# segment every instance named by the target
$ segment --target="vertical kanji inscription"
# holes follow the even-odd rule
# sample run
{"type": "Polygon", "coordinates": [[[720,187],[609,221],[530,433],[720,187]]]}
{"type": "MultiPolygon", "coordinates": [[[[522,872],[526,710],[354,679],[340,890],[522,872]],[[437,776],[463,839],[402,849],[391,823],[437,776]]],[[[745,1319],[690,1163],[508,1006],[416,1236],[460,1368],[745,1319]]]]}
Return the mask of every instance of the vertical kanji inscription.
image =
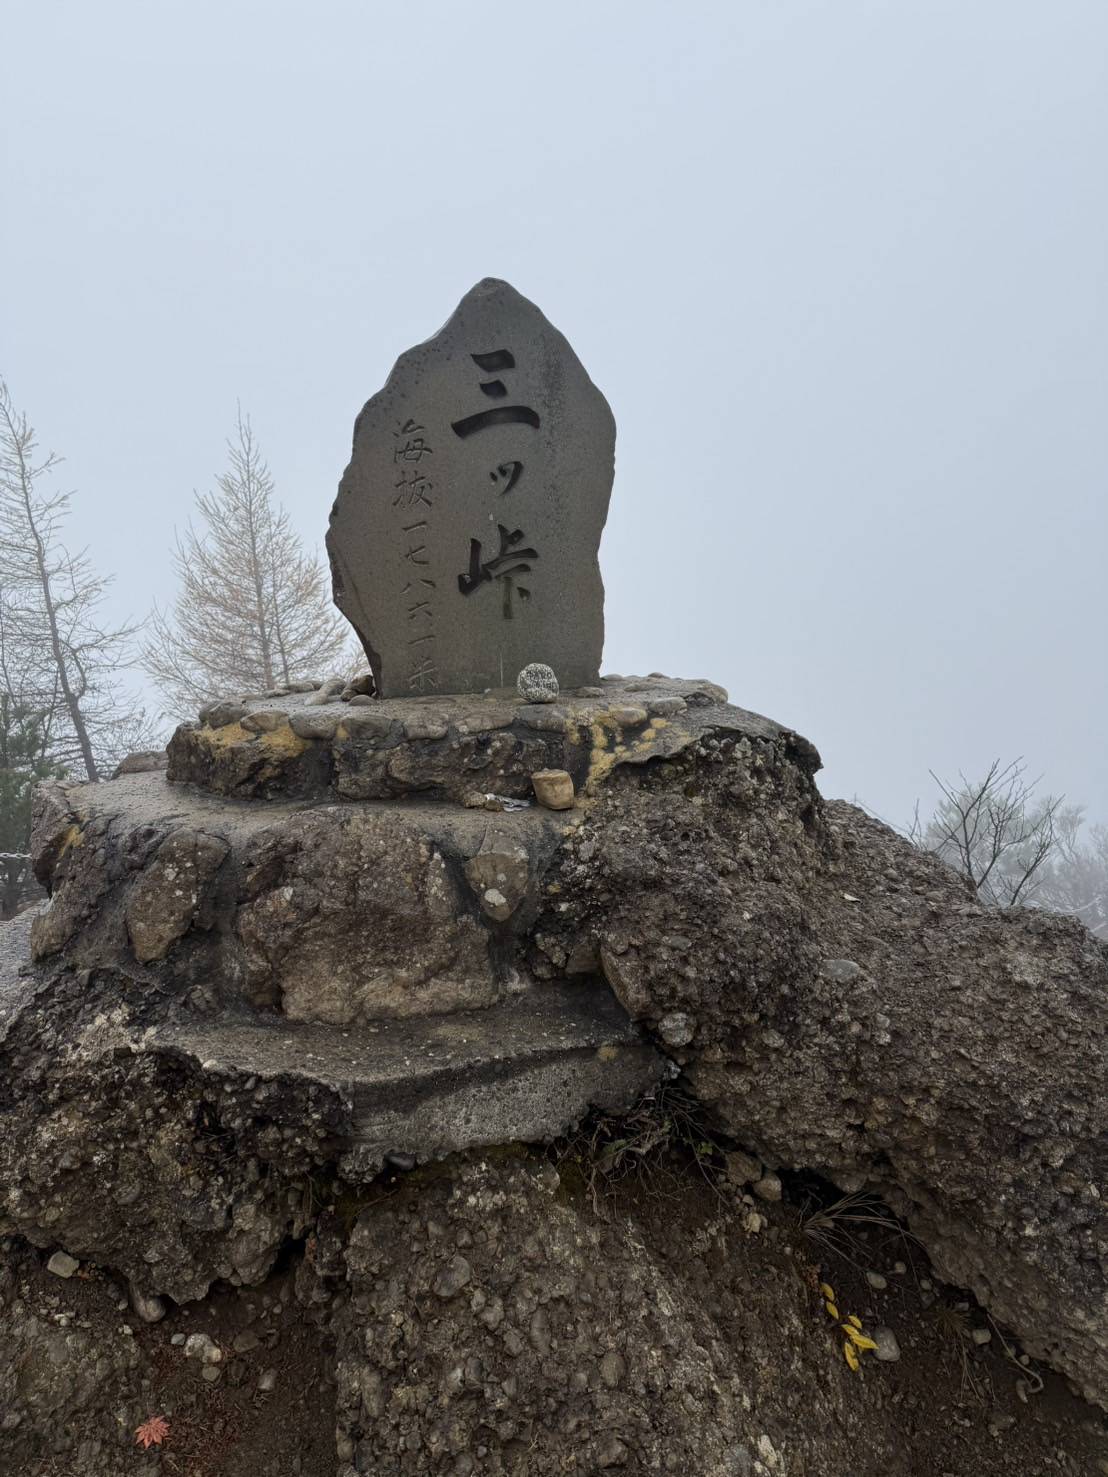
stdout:
{"type": "Polygon", "coordinates": [[[597,680],[603,636],[603,593],[597,555],[613,477],[614,425],[609,408],[564,338],[536,308],[506,283],[488,279],[467,294],[439,334],[401,355],[384,388],[365,405],[356,423],[353,452],[334,507],[328,539],[338,603],[360,633],[382,695],[445,694],[511,687],[523,665],[547,662],[567,689],[597,680]]]}

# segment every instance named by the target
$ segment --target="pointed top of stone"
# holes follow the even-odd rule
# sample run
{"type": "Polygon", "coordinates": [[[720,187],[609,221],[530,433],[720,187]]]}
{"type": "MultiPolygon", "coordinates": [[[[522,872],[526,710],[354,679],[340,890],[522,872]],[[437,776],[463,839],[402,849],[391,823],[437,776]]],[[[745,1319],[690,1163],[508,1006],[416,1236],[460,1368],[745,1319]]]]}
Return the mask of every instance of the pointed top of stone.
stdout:
{"type": "Polygon", "coordinates": [[[615,426],[611,410],[564,336],[508,282],[487,277],[470,289],[439,333],[401,354],[383,389],[369,400],[355,422],[353,451],[333,509],[327,538],[336,604],[355,628],[373,668],[380,696],[475,692],[513,686],[521,669],[536,661],[552,667],[563,689],[596,682],[603,643],[603,590],[597,557],[613,479],[615,426]]]}

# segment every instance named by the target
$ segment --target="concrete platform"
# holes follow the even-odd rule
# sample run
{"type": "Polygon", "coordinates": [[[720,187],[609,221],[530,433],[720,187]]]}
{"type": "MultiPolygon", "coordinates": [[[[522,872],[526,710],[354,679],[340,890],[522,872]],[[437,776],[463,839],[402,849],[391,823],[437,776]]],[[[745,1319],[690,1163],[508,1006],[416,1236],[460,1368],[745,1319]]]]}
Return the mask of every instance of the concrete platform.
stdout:
{"type": "Polygon", "coordinates": [[[550,984],[534,987],[489,1009],[413,1020],[381,1022],[354,1032],[311,1024],[212,1021],[159,1026],[146,1048],[186,1057],[217,1088],[235,1093],[247,1082],[318,1087],[340,1099],[349,1112],[348,1143],[336,1146],[344,1173],[354,1180],[374,1174],[388,1155],[410,1156],[413,1162],[433,1160],[460,1149],[508,1142],[549,1140],[579,1121],[593,1105],[610,1109],[629,1104],[671,1070],[603,984],[593,981],[576,985],[550,984]]]}

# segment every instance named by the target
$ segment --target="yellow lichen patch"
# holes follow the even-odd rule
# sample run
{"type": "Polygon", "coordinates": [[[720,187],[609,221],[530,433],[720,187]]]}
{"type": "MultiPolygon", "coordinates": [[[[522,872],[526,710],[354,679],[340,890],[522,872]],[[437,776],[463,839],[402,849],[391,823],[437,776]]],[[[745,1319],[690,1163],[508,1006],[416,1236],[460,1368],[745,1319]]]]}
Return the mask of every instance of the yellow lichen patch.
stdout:
{"type": "Polygon", "coordinates": [[[601,715],[591,726],[592,744],[589,769],[584,786],[586,793],[592,794],[596,787],[613,769],[624,751],[621,745],[613,744],[613,725],[604,723],[605,715],[601,715]]]}
{"type": "Polygon", "coordinates": [[[270,757],[276,759],[296,759],[310,747],[310,742],[295,735],[288,723],[278,728],[258,735],[260,743],[270,757]]]}
{"type": "Polygon", "coordinates": [[[616,1060],[619,1055],[619,1048],[613,1045],[607,1044],[599,1047],[597,1051],[597,1059],[603,1062],[611,1062],[616,1060]]]}
{"type": "Polygon", "coordinates": [[[198,730],[196,736],[213,748],[227,748],[239,743],[252,741],[256,736],[243,728],[238,722],[215,728],[206,725],[198,730]]]}
{"type": "Polygon", "coordinates": [[[649,727],[632,743],[632,751],[639,754],[651,751],[662,727],[666,726],[668,720],[662,719],[653,719],[649,727]]]}

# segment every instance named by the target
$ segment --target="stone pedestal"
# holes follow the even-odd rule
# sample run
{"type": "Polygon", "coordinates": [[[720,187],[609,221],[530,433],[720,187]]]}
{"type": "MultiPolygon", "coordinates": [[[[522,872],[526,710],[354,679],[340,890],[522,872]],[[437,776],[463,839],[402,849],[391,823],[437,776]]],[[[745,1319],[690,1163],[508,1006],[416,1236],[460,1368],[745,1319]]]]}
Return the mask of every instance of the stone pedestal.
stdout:
{"type": "Polygon", "coordinates": [[[36,865],[53,896],[31,929],[39,967],[125,981],[144,1027],[143,1050],[187,1064],[245,1113],[252,1098],[279,1090],[330,1122],[347,1173],[372,1174],[391,1152],[425,1160],[467,1145],[549,1137],[578,1120],[591,1104],[627,1104],[664,1073],[665,1063],[615,998],[587,929],[556,966],[531,944],[537,916],[552,903],[555,860],[620,770],[679,756],[720,734],[779,737],[777,725],[730,707],[715,684],[656,678],[607,680],[547,704],[529,704],[510,691],[473,697],[339,700],[328,687],[212,705],[173,736],[166,771],[129,767],[107,785],[49,786],[39,797],[35,831],[36,865]],[[563,771],[576,797],[569,810],[538,804],[532,775],[563,771]]]}

